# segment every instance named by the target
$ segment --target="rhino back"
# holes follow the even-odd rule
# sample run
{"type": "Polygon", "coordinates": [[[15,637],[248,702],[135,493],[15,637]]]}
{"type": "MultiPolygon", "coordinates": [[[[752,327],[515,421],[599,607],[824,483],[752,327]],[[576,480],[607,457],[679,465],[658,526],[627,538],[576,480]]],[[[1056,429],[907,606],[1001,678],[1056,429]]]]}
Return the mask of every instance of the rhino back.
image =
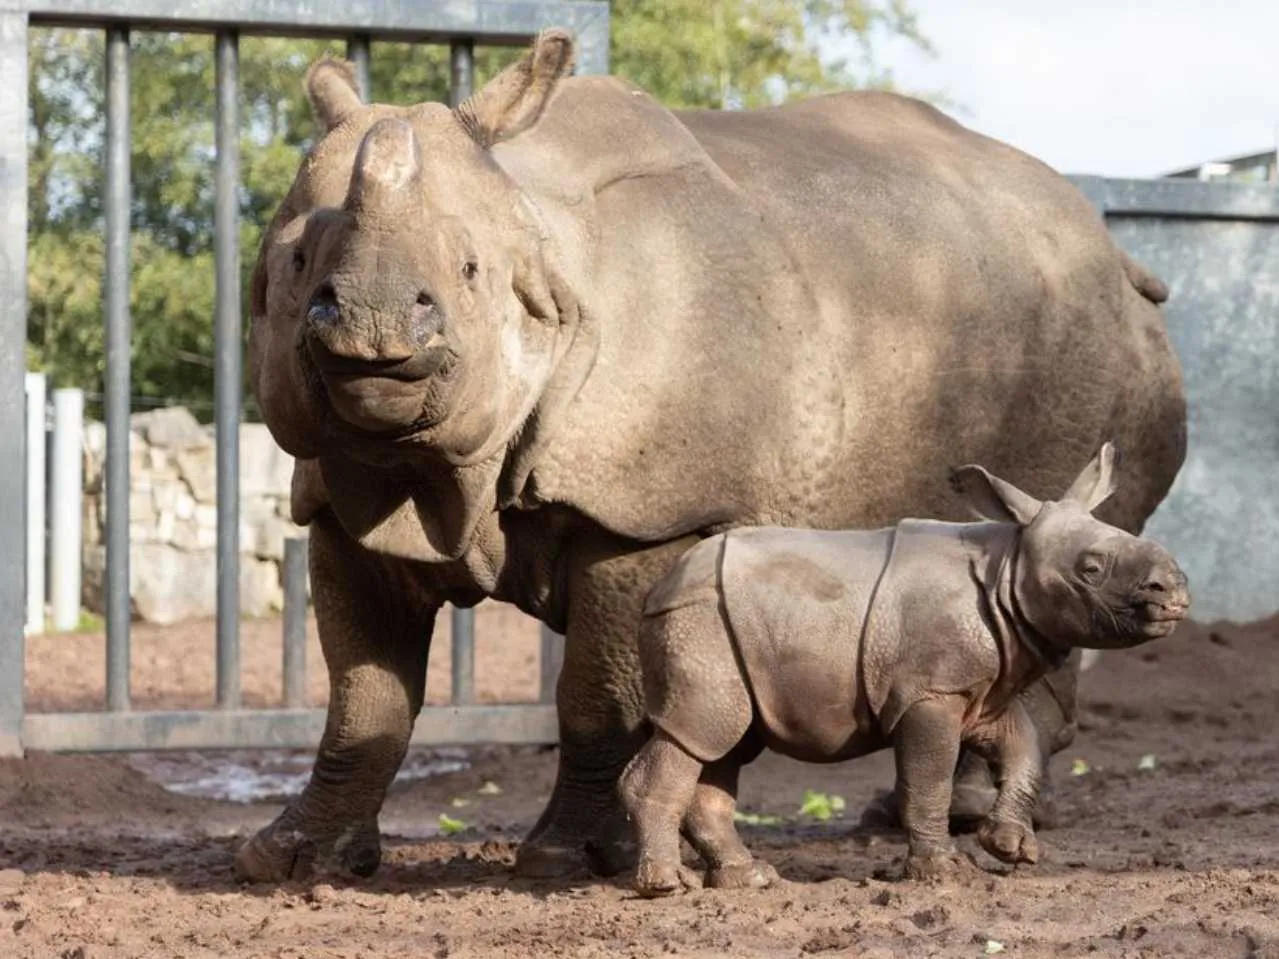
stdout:
{"type": "Polygon", "coordinates": [[[891,543],[891,531],[839,532],[792,529],[750,528],[727,533],[721,573],[725,612],[755,701],[757,719],[769,745],[800,759],[827,760],[861,754],[878,746],[861,677],[861,634],[891,543]]]}
{"type": "Polygon", "coordinates": [[[1043,165],[902,98],[848,94],[767,112],[672,114],[651,99],[612,80],[568,85],[531,139],[507,157],[510,169],[543,197],[549,224],[569,238],[597,334],[591,374],[564,413],[532,476],[541,500],[567,503],[620,534],[647,541],[750,523],[823,527],[884,525],[909,514],[961,518],[960,506],[940,481],[947,466],[977,460],[1040,496],[1060,492],[1102,437],[1113,437],[1134,469],[1105,518],[1137,529],[1166,492],[1184,454],[1184,397],[1160,313],[1127,280],[1122,260],[1095,214],[1074,188],[1043,165]]]}

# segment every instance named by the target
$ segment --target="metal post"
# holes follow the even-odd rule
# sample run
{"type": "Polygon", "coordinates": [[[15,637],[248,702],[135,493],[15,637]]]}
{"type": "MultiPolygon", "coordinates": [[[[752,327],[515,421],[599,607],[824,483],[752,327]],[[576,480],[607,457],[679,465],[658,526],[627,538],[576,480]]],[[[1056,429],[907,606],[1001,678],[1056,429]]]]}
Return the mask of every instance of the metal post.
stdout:
{"type": "Polygon", "coordinates": [[[129,534],[130,522],[130,461],[129,438],[131,359],[131,320],[129,307],[131,178],[130,153],[129,32],[123,27],[113,26],[106,30],[106,166],[105,203],[106,256],[104,280],[106,359],[104,403],[107,436],[105,467],[106,535],[106,563],[107,709],[122,710],[129,708],[130,578],[129,534]]]}
{"type": "Polygon", "coordinates": [[[305,704],[306,676],[306,626],[307,604],[308,539],[304,537],[290,537],[285,539],[283,570],[284,605],[283,616],[283,705],[288,708],[302,708],[305,704]]]}
{"type": "Polygon", "coordinates": [[[562,669],[564,654],[564,638],[546,625],[542,623],[540,631],[540,680],[539,701],[545,704],[554,704],[556,700],[556,692],[560,673],[562,669]]]}
{"type": "Polygon", "coordinates": [[[226,30],[216,33],[216,137],[215,218],[216,303],[215,328],[215,390],[217,534],[217,702],[221,708],[234,709],[240,706],[239,607],[239,424],[243,389],[238,234],[239,224],[238,193],[239,188],[238,33],[226,30]]]}
{"type": "Polygon", "coordinates": [[[451,78],[449,102],[451,107],[455,107],[472,95],[474,82],[474,46],[470,40],[456,40],[451,44],[450,51],[451,78]]]}
{"type": "Polygon", "coordinates": [[[474,610],[454,607],[452,611],[451,683],[452,701],[453,705],[466,705],[474,702],[474,610]]]}
{"type": "Polygon", "coordinates": [[[370,38],[366,35],[355,35],[347,40],[347,57],[355,66],[361,99],[366,103],[371,102],[372,97],[371,88],[370,65],[370,38]]]}
{"type": "Polygon", "coordinates": [[[26,629],[27,633],[41,633],[45,630],[46,604],[46,475],[47,387],[46,374],[38,372],[27,372],[25,381],[27,470],[26,475],[27,502],[26,519],[26,594],[27,598],[26,629]]]}
{"type": "Polygon", "coordinates": [[[81,601],[82,521],[83,499],[83,421],[84,395],[81,389],[59,389],[53,391],[54,420],[51,477],[50,593],[54,629],[63,632],[75,629],[79,621],[81,601]]]}
{"type": "MultiPolygon", "coordinates": [[[[0,453],[11,468],[0,471],[0,515],[17,517],[24,512],[25,480],[25,432],[23,428],[25,395],[27,183],[27,18],[21,5],[6,5],[0,15],[0,453]]],[[[22,755],[22,732],[24,703],[25,537],[10,534],[0,542],[0,756],[22,755]]]]}

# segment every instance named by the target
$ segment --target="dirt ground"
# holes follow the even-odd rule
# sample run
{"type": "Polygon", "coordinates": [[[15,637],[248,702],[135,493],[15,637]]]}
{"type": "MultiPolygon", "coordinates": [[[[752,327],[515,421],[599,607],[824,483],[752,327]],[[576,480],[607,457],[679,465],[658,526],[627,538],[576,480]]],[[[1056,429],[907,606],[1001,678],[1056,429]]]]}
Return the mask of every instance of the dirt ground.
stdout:
{"type": "MultiPolygon", "coordinates": [[[[233,883],[229,860],[237,842],[281,809],[278,802],[232,803],[172,793],[144,774],[208,757],[94,757],[35,756],[0,764],[0,957],[307,957],[902,956],[1279,957],[1279,618],[1262,624],[1194,626],[1143,650],[1107,655],[1082,681],[1085,726],[1074,746],[1054,761],[1062,813],[1061,827],[1041,834],[1043,862],[1014,871],[996,864],[962,839],[983,869],[961,882],[935,885],[893,881],[905,848],[901,835],[858,828],[858,811],[892,776],[888,753],[840,766],[808,766],[765,755],[743,776],[742,805],[747,812],[785,817],[779,824],[742,826],[749,844],[778,867],[784,882],[765,892],[700,891],[667,901],[638,901],[625,878],[534,883],[510,876],[517,838],[530,826],[551,790],[555,750],[483,748],[463,756],[469,768],[395,785],[384,812],[385,863],[373,880],[250,888],[233,883]],[[846,798],[844,815],[823,823],[796,816],[806,788],[846,798]],[[438,829],[441,813],[467,824],[448,838],[438,829]]],[[[212,702],[212,624],[137,630],[133,684],[138,706],[194,706],[212,702]]],[[[33,709],[96,708],[101,696],[102,638],[40,637],[29,642],[29,693],[33,709]]],[[[495,607],[479,615],[477,673],[481,700],[534,698],[538,646],[531,623],[495,607]]],[[[279,623],[244,624],[245,702],[272,705],[279,697],[279,623]]],[[[443,702],[447,688],[447,642],[436,642],[430,698],[443,702]]],[[[324,700],[323,662],[312,645],[311,700],[324,700]]]]}

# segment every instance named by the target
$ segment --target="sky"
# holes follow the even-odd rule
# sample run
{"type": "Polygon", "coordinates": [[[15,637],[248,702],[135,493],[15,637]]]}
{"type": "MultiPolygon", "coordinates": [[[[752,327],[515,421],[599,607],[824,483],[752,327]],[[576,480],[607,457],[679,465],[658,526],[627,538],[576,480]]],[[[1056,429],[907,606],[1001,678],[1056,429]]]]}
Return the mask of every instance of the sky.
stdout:
{"type": "MultiPolygon", "coordinates": [[[[1064,173],[1146,178],[1220,158],[1273,149],[1279,136],[1279,0],[914,0],[910,0],[923,34],[931,40],[938,55],[931,59],[899,41],[879,44],[876,58],[891,69],[899,89],[943,92],[964,109],[948,111],[963,123],[1032,154],[1064,173]]],[[[839,42],[834,50],[844,56],[856,50],[839,42]]]]}

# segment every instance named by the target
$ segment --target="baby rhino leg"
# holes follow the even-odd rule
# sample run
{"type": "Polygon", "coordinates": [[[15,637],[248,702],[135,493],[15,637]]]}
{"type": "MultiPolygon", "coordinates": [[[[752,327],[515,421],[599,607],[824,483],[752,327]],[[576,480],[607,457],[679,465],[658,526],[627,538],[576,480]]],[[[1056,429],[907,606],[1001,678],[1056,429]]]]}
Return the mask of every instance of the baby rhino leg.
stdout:
{"type": "Polygon", "coordinates": [[[750,760],[738,756],[739,749],[733,754],[704,768],[683,824],[684,835],[708,865],[705,886],[713,888],[764,888],[779,879],[775,869],[767,863],[754,859],[736,831],[734,820],[738,780],[741,764],[750,760]]]}
{"type": "Polygon", "coordinates": [[[680,827],[696,791],[702,763],[684,750],[661,730],[657,730],[623,772],[619,785],[622,802],[633,824],[639,849],[639,859],[635,882],[636,890],[644,897],[665,896],[696,884],[695,879],[687,874],[680,860],[680,827]]]}

